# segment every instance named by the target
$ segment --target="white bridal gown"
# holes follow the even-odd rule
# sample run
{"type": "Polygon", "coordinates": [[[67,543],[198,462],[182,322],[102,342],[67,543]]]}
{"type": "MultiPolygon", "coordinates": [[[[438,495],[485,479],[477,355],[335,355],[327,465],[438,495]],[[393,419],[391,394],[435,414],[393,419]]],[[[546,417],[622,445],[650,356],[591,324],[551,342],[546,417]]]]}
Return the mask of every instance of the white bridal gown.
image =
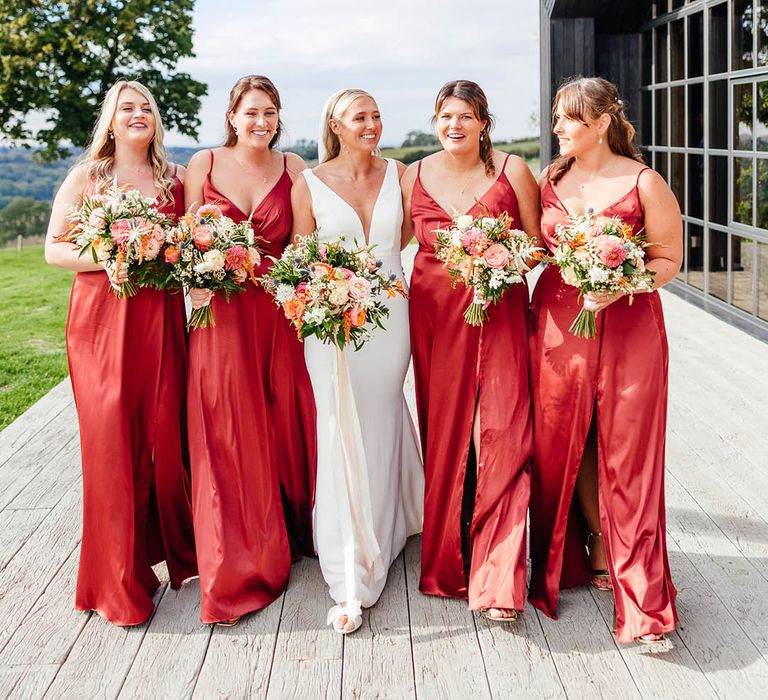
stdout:
{"type": "MultiPolygon", "coordinates": [[[[370,340],[358,352],[350,345],[343,352],[313,337],[305,339],[305,356],[317,407],[318,455],[314,518],[315,547],[330,596],[338,603],[345,602],[354,617],[356,607],[375,605],[383,589],[389,567],[404,547],[407,537],[422,530],[424,477],[416,433],[402,390],[410,358],[408,301],[400,296],[388,300],[389,316],[383,322],[386,329],[376,328],[370,340]]],[[[394,272],[403,280],[400,252],[402,212],[401,193],[396,163],[388,158],[386,174],[372,214],[369,244],[375,244],[374,254],[383,261],[382,272],[394,272]]],[[[344,234],[346,247],[365,240],[362,224],[354,209],[310,171],[304,172],[321,241],[330,242],[344,234]]]]}

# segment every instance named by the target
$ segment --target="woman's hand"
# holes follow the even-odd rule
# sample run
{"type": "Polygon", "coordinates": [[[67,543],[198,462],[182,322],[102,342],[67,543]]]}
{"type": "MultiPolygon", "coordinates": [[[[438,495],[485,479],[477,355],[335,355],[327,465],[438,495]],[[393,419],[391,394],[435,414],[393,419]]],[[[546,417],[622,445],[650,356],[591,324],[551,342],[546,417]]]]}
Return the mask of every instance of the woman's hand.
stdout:
{"type": "Polygon", "coordinates": [[[604,292],[586,292],[583,296],[583,306],[586,311],[594,312],[596,313],[604,309],[617,300],[625,295],[621,292],[612,293],[604,292]]]}
{"type": "Polygon", "coordinates": [[[213,291],[209,289],[199,288],[190,288],[189,292],[189,296],[192,308],[193,309],[198,309],[209,305],[213,296],[213,291]]]}
{"type": "Polygon", "coordinates": [[[111,285],[115,291],[120,292],[122,284],[128,281],[128,270],[127,265],[120,265],[113,272],[110,268],[108,262],[101,262],[100,265],[106,272],[111,285]]]}

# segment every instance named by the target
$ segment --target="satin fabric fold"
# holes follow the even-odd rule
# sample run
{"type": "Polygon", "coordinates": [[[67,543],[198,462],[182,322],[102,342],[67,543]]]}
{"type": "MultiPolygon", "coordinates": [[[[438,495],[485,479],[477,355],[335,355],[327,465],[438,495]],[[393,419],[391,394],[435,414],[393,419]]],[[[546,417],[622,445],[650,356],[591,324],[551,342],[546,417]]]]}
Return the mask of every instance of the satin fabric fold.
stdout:
{"type": "MultiPolygon", "coordinates": [[[[670,575],[666,546],[664,493],[664,462],[667,396],[668,350],[661,302],[657,292],[619,299],[597,315],[597,336],[592,339],[577,338],[567,330],[581,308],[577,289],[563,284],[557,269],[548,266],[538,280],[532,299],[531,366],[534,419],[534,459],[531,502],[531,603],[551,617],[557,617],[558,590],[586,583],[592,576],[586,549],[586,527],[573,497],[576,480],[593,411],[597,412],[600,518],[616,606],[618,641],[629,642],[641,635],[673,631],[676,622],[675,591],[670,575]]],[[[557,245],[554,235],[555,225],[566,220],[567,212],[548,182],[542,192],[542,230],[545,242],[552,249],[557,245]]],[[[638,231],[645,223],[636,187],[600,215],[619,216],[638,231]]]]}
{"type": "MultiPolygon", "coordinates": [[[[470,327],[462,317],[474,294],[460,284],[453,290],[448,273],[434,254],[435,228],[447,226],[451,219],[424,189],[418,176],[413,189],[411,216],[419,246],[411,279],[410,324],[418,414],[425,465],[425,502],[420,589],[422,593],[468,599],[470,609],[494,607],[523,610],[526,580],[526,525],[532,445],[528,372],[527,319],[528,295],[526,284],[513,285],[498,304],[490,306],[488,319],[483,327],[470,327]],[[461,522],[462,501],[476,400],[480,415],[480,456],[470,531],[469,581],[467,586],[462,551],[461,522]]],[[[479,216],[485,207],[491,217],[506,212],[520,224],[518,202],[514,191],[503,171],[492,187],[468,213],[479,216]]]]}
{"type": "MultiPolygon", "coordinates": [[[[184,414],[186,359],[185,315],[182,295],[141,288],[135,296],[123,300],[114,295],[105,272],[76,273],[72,288],[66,333],[69,368],[79,423],[83,480],[83,528],[75,605],[78,610],[94,610],[116,625],[136,625],[147,621],[153,610],[152,595],[160,584],[151,567],[165,559],[173,588],[197,573],[192,525],[184,414]]],[[[183,189],[177,178],[173,191],[174,203],[159,207],[165,213],[176,216],[183,212],[183,189]]]]}

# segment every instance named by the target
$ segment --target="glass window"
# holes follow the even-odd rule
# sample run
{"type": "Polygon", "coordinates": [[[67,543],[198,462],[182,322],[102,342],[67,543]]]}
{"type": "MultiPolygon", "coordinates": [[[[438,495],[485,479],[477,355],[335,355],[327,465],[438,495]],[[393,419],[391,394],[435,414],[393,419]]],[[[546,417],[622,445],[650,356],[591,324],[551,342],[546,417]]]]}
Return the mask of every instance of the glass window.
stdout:
{"type": "Polygon", "coordinates": [[[703,84],[693,84],[688,87],[688,147],[697,148],[703,148],[704,144],[703,139],[704,133],[703,129],[704,121],[703,88],[703,84]]]}
{"type": "Polygon", "coordinates": [[[685,207],[685,154],[673,153],[670,156],[670,186],[678,201],[682,209],[685,207]]]}
{"type": "Polygon", "coordinates": [[[703,75],[703,13],[697,13],[688,17],[688,77],[698,77],[703,75]]]}
{"type": "Polygon", "coordinates": [[[686,265],[688,273],[688,283],[702,291],[704,288],[703,259],[704,239],[704,231],[703,227],[697,224],[688,223],[688,230],[686,256],[686,265]]]}
{"type": "Polygon", "coordinates": [[[704,156],[699,154],[688,154],[688,196],[687,215],[700,219],[704,219],[704,156]]]}
{"type": "MultiPolygon", "coordinates": [[[[768,151],[768,79],[757,83],[757,100],[755,114],[755,124],[754,128],[755,132],[756,140],[755,146],[758,151],[768,151]]],[[[768,23],[768,16],[765,21],[768,23]]]]}
{"type": "Polygon", "coordinates": [[[754,245],[752,239],[732,234],[731,244],[732,262],[732,304],[737,307],[749,313],[753,313],[753,265],[754,245]]]}
{"type": "Polygon", "coordinates": [[[755,23],[757,38],[757,61],[758,65],[768,65],[768,0],[764,0],[757,3],[757,20],[755,23]]]}
{"type": "Polygon", "coordinates": [[[728,85],[726,80],[710,81],[710,108],[708,112],[709,124],[709,145],[711,148],[728,149],[728,118],[727,111],[728,85]]]}
{"type": "Polygon", "coordinates": [[[753,163],[752,158],[734,158],[734,200],[733,204],[734,208],[734,220],[740,223],[751,226],[753,222],[753,163]]]}
{"type": "Polygon", "coordinates": [[[668,145],[667,110],[667,97],[668,91],[665,87],[656,91],[655,118],[655,145],[668,145]]]}
{"type": "Polygon", "coordinates": [[[652,121],[653,117],[652,102],[652,93],[649,91],[643,91],[641,94],[641,121],[640,140],[643,145],[652,145],[652,121]]]}
{"type": "Polygon", "coordinates": [[[709,229],[709,294],[724,301],[727,301],[728,285],[728,235],[720,231],[709,229]]]}
{"type": "Polygon", "coordinates": [[[681,86],[671,88],[671,145],[679,147],[685,146],[685,88],[681,86]]]}
{"type": "Polygon", "coordinates": [[[667,82],[668,78],[667,61],[668,25],[663,25],[654,29],[656,40],[656,59],[655,64],[656,68],[655,75],[655,83],[667,82]]]}
{"type": "Polygon", "coordinates": [[[680,19],[671,23],[670,30],[671,80],[680,80],[685,78],[685,49],[684,26],[684,20],[680,19]]]}
{"type": "Polygon", "coordinates": [[[688,250],[688,239],[687,224],[683,223],[683,248],[684,254],[682,263],[681,268],[677,274],[677,278],[686,283],[687,279],[686,269],[687,267],[687,257],[684,252],[688,250]]]}
{"type": "Polygon", "coordinates": [[[656,152],[655,155],[654,167],[656,171],[660,174],[667,183],[669,183],[669,176],[667,164],[668,154],[664,152],[656,152]]]}
{"type": "Polygon", "coordinates": [[[732,45],[732,70],[751,68],[753,64],[753,43],[752,34],[753,12],[753,0],[732,0],[732,24],[733,28],[732,45]]]}
{"type": "Polygon", "coordinates": [[[735,150],[752,150],[753,98],[753,87],[752,83],[746,83],[733,85],[734,95],[733,103],[734,113],[734,140],[733,145],[735,150]]]}
{"type": "Polygon", "coordinates": [[[652,31],[647,31],[642,34],[642,72],[641,79],[643,85],[649,85],[653,82],[652,69],[653,68],[652,31]]]}
{"type": "Polygon", "coordinates": [[[685,1],[686,0],[671,0],[670,10],[674,10],[683,6],[685,1]]]}
{"type": "Polygon", "coordinates": [[[709,180],[710,184],[709,193],[709,198],[710,208],[709,215],[710,221],[724,225],[727,223],[728,209],[728,160],[726,156],[709,155],[709,180]]]}
{"type": "Polygon", "coordinates": [[[756,225],[761,228],[768,230],[768,159],[757,159],[757,170],[758,174],[757,189],[757,200],[756,225]]]}
{"type": "Polygon", "coordinates": [[[727,57],[727,39],[728,35],[727,18],[727,3],[722,3],[712,8],[709,13],[710,23],[709,58],[709,74],[724,73],[728,70],[727,57]]]}
{"type": "Polygon", "coordinates": [[[757,241],[756,247],[757,249],[756,257],[757,275],[757,315],[764,320],[768,320],[768,242],[757,241]]]}

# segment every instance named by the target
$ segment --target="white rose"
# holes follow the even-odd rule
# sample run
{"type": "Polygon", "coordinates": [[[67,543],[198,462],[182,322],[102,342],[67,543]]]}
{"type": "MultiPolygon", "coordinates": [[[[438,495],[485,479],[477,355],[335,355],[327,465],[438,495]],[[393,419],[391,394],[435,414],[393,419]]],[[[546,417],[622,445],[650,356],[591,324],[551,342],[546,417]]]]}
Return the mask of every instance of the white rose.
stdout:
{"type": "Polygon", "coordinates": [[[329,296],[329,302],[334,305],[340,306],[346,303],[349,297],[348,292],[348,286],[345,284],[335,284],[329,296]]]}
{"type": "Polygon", "coordinates": [[[481,223],[481,228],[487,231],[489,231],[493,229],[497,223],[495,218],[491,217],[483,217],[481,223]]]}
{"type": "Polygon", "coordinates": [[[610,278],[610,273],[606,270],[602,268],[598,267],[592,267],[589,272],[589,278],[591,283],[596,284],[608,282],[610,278]]]}
{"type": "Polygon", "coordinates": [[[326,314],[326,308],[319,306],[321,307],[315,307],[306,311],[303,317],[304,322],[313,325],[319,325],[325,320],[326,314]]]}
{"type": "Polygon", "coordinates": [[[277,303],[282,304],[291,299],[294,295],[294,289],[291,285],[283,284],[279,284],[276,289],[276,293],[275,294],[277,303]]]}
{"type": "Polygon", "coordinates": [[[473,216],[465,214],[460,216],[456,220],[456,226],[461,232],[465,232],[467,230],[472,227],[473,221],[473,216]]]}
{"type": "Polygon", "coordinates": [[[203,256],[203,261],[194,266],[193,270],[199,274],[204,274],[218,271],[224,269],[225,259],[222,253],[218,250],[213,249],[206,252],[203,256]]]}
{"type": "Polygon", "coordinates": [[[571,286],[578,287],[580,286],[579,279],[575,272],[572,268],[568,267],[561,270],[561,277],[565,283],[571,286]]]}
{"type": "Polygon", "coordinates": [[[451,242],[452,247],[461,247],[462,243],[462,233],[458,230],[454,230],[452,235],[451,242]]]}

